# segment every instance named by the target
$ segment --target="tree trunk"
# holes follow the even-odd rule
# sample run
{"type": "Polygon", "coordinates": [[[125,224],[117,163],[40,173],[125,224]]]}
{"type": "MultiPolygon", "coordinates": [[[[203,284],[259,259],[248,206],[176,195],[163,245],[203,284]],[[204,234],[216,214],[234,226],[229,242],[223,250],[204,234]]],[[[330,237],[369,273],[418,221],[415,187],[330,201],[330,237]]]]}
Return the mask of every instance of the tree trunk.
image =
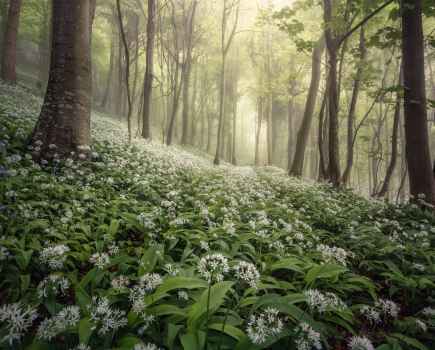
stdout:
{"type": "Polygon", "coordinates": [[[312,68],[311,81],[309,89],[302,123],[298,132],[295,152],[292,167],[291,165],[290,175],[297,176],[302,176],[305,153],[308,140],[308,137],[311,127],[316,101],[320,83],[321,73],[321,61],[325,45],[325,38],[322,36],[313,51],[312,62],[312,68]]]}
{"type": "Polygon", "coordinates": [[[259,166],[260,164],[259,160],[260,158],[259,151],[259,147],[261,130],[261,126],[263,118],[263,109],[264,111],[263,104],[263,99],[262,97],[258,97],[257,102],[257,124],[255,142],[255,166],[259,166]]]}
{"type": "Polygon", "coordinates": [[[327,175],[327,170],[326,159],[324,151],[324,129],[327,100],[327,92],[325,92],[319,114],[318,137],[319,159],[319,180],[325,180],[327,175]]]}
{"type": "Polygon", "coordinates": [[[198,2],[194,0],[191,9],[190,14],[188,14],[186,40],[186,57],[182,68],[183,90],[183,100],[182,123],[182,133],[181,144],[186,146],[189,142],[189,107],[190,109],[189,100],[189,94],[191,71],[192,60],[193,38],[193,32],[196,9],[198,2]]]}
{"type": "Polygon", "coordinates": [[[150,120],[152,90],[153,78],[153,65],[154,61],[153,59],[154,47],[156,28],[155,19],[156,21],[156,0],[148,0],[148,9],[147,32],[146,62],[146,67],[144,81],[143,109],[143,113],[142,117],[143,121],[142,132],[142,137],[146,139],[151,139],[152,135],[151,133],[150,120]]]}
{"type": "MultiPolygon", "coordinates": [[[[117,38],[116,26],[112,26],[112,30],[111,43],[110,51],[109,68],[105,90],[101,104],[101,108],[106,109],[109,101],[110,94],[113,88],[112,87],[112,82],[114,73],[115,59],[115,41],[117,38]]],[[[112,19],[114,19],[114,10],[112,6],[112,19]]]]}
{"type": "Polygon", "coordinates": [[[52,49],[49,79],[44,102],[39,118],[32,135],[32,142],[35,152],[35,158],[53,158],[55,153],[61,156],[68,156],[73,151],[84,153],[89,150],[91,141],[90,136],[91,82],[90,69],[90,34],[89,27],[90,21],[89,0],[77,2],[68,0],[58,0],[52,2],[52,49]],[[56,145],[55,149],[49,145],[56,145]]]}
{"type": "MultiPolygon", "coordinates": [[[[392,135],[391,146],[391,157],[382,186],[380,190],[377,194],[378,197],[383,197],[388,194],[391,179],[395,170],[398,154],[398,137],[400,124],[401,104],[401,95],[398,91],[396,98],[396,102],[394,115],[392,135]]],[[[401,68],[399,73],[400,79],[400,85],[402,85],[402,70],[401,68]]]]}
{"type": "Polygon", "coordinates": [[[360,56],[357,70],[354,82],[352,96],[347,121],[348,119],[347,130],[347,158],[346,167],[342,177],[342,183],[347,184],[349,180],[354,161],[354,145],[353,138],[354,140],[355,119],[355,115],[359,94],[360,89],[364,71],[364,66],[367,54],[365,39],[364,27],[361,27],[360,33],[360,37],[359,50],[360,56]]]}
{"type": "Polygon", "coordinates": [[[325,30],[326,43],[329,54],[329,65],[328,88],[329,126],[329,132],[328,149],[329,161],[327,173],[329,181],[337,188],[340,184],[340,166],[339,143],[339,135],[338,110],[339,106],[338,104],[337,71],[337,59],[338,41],[331,28],[332,22],[332,15],[333,11],[332,7],[331,0],[324,0],[324,10],[325,22],[327,26],[325,30]]]}
{"type": "Polygon", "coordinates": [[[38,79],[38,87],[41,91],[41,92],[45,91],[48,78],[49,64],[49,51],[50,31],[49,26],[50,20],[49,1],[45,1],[42,5],[42,9],[40,27],[38,49],[39,56],[38,79]]]}
{"type": "Polygon", "coordinates": [[[425,200],[429,203],[435,204],[435,184],[430,155],[428,134],[426,100],[424,62],[424,43],[422,23],[422,0],[403,0],[402,15],[402,51],[404,75],[404,109],[406,153],[410,186],[410,194],[415,197],[421,194],[425,196],[425,200]]]}
{"type": "Polygon", "coordinates": [[[4,32],[1,77],[4,80],[15,85],[16,81],[16,73],[17,41],[18,30],[20,17],[20,13],[22,2],[22,0],[9,0],[9,7],[5,33],[4,32]]]}

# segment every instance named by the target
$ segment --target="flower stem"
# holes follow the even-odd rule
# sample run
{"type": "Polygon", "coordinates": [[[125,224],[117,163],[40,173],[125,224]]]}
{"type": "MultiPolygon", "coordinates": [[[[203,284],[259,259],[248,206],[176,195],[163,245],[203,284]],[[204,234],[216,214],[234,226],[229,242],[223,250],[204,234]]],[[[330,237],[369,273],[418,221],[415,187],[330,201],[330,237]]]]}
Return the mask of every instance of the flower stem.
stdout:
{"type": "Polygon", "coordinates": [[[211,278],[208,287],[207,303],[206,314],[206,331],[205,338],[205,350],[207,350],[208,344],[208,334],[209,316],[210,301],[211,293],[211,283],[213,275],[211,278]]]}

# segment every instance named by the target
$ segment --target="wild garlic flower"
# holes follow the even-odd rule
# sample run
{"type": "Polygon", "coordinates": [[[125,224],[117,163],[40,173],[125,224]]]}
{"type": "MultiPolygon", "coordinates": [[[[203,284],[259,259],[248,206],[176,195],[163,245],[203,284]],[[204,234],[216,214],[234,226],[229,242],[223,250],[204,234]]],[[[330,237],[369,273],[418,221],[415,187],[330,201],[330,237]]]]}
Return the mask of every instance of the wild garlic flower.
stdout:
{"type": "Polygon", "coordinates": [[[247,327],[246,331],[249,338],[253,344],[262,344],[268,340],[271,337],[279,335],[282,331],[283,327],[283,322],[279,316],[279,310],[272,308],[268,308],[263,312],[255,315],[251,315],[247,327]]]}
{"type": "Polygon", "coordinates": [[[369,321],[373,324],[376,324],[381,322],[380,312],[375,308],[367,305],[365,305],[361,307],[360,312],[362,316],[363,316],[369,321]]]}
{"type": "Polygon", "coordinates": [[[92,350],[91,347],[86,344],[82,343],[81,343],[75,347],[69,350],[92,350]]]}
{"type": "Polygon", "coordinates": [[[323,349],[320,341],[320,333],[315,331],[311,326],[304,322],[301,322],[296,329],[297,335],[295,342],[297,350],[311,350],[314,348],[319,350],[323,349]]]}
{"type": "Polygon", "coordinates": [[[20,303],[15,303],[11,304],[7,304],[0,307],[0,324],[4,325],[6,330],[6,334],[1,340],[0,338],[0,343],[7,342],[12,346],[14,341],[19,341],[24,335],[32,325],[34,321],[38,316],[37,311],[29,306],[25,306],[20,303]]]}
{"type": "Polygon", "coordinates": [[[165,263],[164,270],[171,276],[177,276],[179,273],[179,269],[172,264],[171,263],[167,263],[166,265],[165,263]]]}
{"type": "Polygon", "coordinates": [[[349,340],[348,345],[348,349],[351,350],[375,350],[375,349],[372,343],[367,337],[363,336],[354,336],[349,340]]]}
{"type": "Polygon", "coordinates": [[[415,322],[418,329],[424,333],[427,332],[428,328],[427,324],[421,320],[417,319],[415,322]]]}
{"type": "Polygon", "coordinates": [[[185,301],[189,300],[189,296],[187,292],[182,290],[180,291],[178,291],[177,295],[179,300],[183,300],[185,301]]]}
{"type": "Polygon", "coordinates": [[[154,315],[149,315],[145,312],[142,312],[140,316],[143,323],[141,327],[139,328],[138,333],[142,337],[145,332],[145,331],[149,329],[153,322],[155,322],[156,318],[154,315]]]}
{"type": "Polygon", "coordinates": [[[200,241],[200,245],[201,249],[205,251],[209,251],[210,250],[209,243],[205,241],[200,241]]]}
{"type": "Polygon", "coordinates": [[[67,306],[54,316],[46,319],[42,321],[38,328],[37,333],[37,338],[49,341],[66,330],[70,327],[73,327],[77,325],[80,319],[80,311],[78,306],[67,306]]]}
{"type": "Polygon", "coordinates": [[[139,284],[146,292],[151,292],[156,289],[159,285],[163,283],[163,281],[160,275],[156,273],[148,273],[140,277],[139,284]]]}
{"type": "Polygon", "coordinates": [[[321,244],[320,243],[317,247],[317,251],[321,253],[322,257],[322,259],[326,262],[336,262],[342,265],[346,266],[347,264],[347,260],[352,254],[341,248],[333,246],[332,247],[327,245],[321,244]]]}
{"type": "Polygon", "coordinates": [[[69,280],[65,277],[55,274],[51,274],[39,283],[37,289],[38,297],[41,299],[46,298],[51,295],[56,296],[60,295],[65,295],[70,286],[69,280]]]}
{"type": "Polygon", "coordinates": [[[8,259],[11,255],[9,251],[6,247],[2,246],[0,246],[0,261],[4,261],[8,259]]]}
{"type": "Polygon", "coordinates": [[[242,261],[241,261],[234,267],[236,278],[242,281],[247,283],[250,287],[256,289],[257,287],[258,282],[260,279],[260,274],[254,264],[248,262],[242,261]]]}
{"type": "Polygon", "coordinates": [[[435,317],[435,309],[430,307],[426,307],[421,311],[424,316],[429,317],[435,317]]]}
{"type": "Polygon", "coordinates": [[[99,269],[103,269],[108,265],[110,264],[110,258],[108,254],[106,253],[94,253],[89,259],[89,261],[93,264],[99,269]]]}
{"type": "Polygon", "coordinates": [[[112,288],[116,290],[117,291],[121,291],[127,288],[130,282],[129,278],[128,277],[123,275],[118,275],[120,276],[116,276],[111,282],[112,288]]]}
{"type": "Polygon", "coordinates": [[[398,317],[400,310],[400,306],[393,301],[391,300],[383,299],[379,299],[375,304],[375,306],[381,310],[381,314],[387,317],[389,317],[395,319],[398,317]]]}
{"type": "Polygon", "coordinates": [[[322,313],[331,309],[342,310],[347,308],[347,306],[338,296],[333,293],[328,292],[322,293],[315,289],[310,289],[303,292],[307,300],[307,303],[310,309],[317,312],[322,313]]]}
{"type": "Polygon", "coordinates": [[[127,325],[127,319],[124,311],[110,307],[109,301],[106,297],[99,298],[93,296],[92,303],[89,308],[91,317],[90,318],[93,323],[94,323],[93,330],[98,329],[98,335],[104,335],[110,332],[114,332],[123,327],[127,325]]]}
{"type": "Polygon", "coordinates": [[[160,275],[156,273],[148,273],[140,277],[138,284],[133,287],[130,291],[129,299],[132,304],[133,311],[137,313],[141,313],[146,308],[144,297],[145,299],[146,294],[151,292],[155,290],[163,281],[160,275]]]}
{"type": "Polygon", "coordinates": [[[160,350],[160,348],[154,344],[150,343],[146,344],[136,344],[133,349],[134,350],[160,350]]]}
{"type": "Polygon", "coordinates": [[[59,270],[63,268],[65,262],[67,257],[66,254],[71,250],[68,246],[62,244],[58,245],[50,245],[46,247],[41,251],[40,256],[41,262],[47,265],[50,269],[55,270],[59,270]]]}
{"type": "Polygon", "coordinates": [[[120,250],[119,246],[114,243],[113,243],[109,246],[108,251],[109,256],[113,256],[119,254],[120,250]]]}
{"type": "Polygon", "coordinates": [[[218,282],[223,281],[224,275],[226,273],[228,273],[229,269],[228,263],[228,259],[221,254],[217,253],[213,254],[209,254],[201,258],[198,265],[198,271],[200,275],[204,278],[210,283],[214,281],[218,282]]]}

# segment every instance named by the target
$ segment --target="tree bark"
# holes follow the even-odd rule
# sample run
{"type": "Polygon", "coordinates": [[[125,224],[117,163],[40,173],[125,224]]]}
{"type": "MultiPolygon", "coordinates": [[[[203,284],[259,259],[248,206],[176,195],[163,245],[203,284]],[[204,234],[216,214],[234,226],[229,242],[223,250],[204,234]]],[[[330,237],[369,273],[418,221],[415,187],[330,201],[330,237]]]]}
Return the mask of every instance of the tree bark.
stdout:
{"type": "Polygon", "coordinates": [[[52,2],[52,49],[49,79],[43,106],[31,140],[34,147],[34,158],[53,158],[55,153],[61,156],[68,156],[73,151],[84,153],[89,150],[91,141],[90,136],[91,85],[89,13],[90,5],[89,0],[77,2],[68,0],[58,0],[52,2]],[[56,145],[55,149],[49,145],[56,145]]]}
{"type": "Polygon", "coordinates": [[[188,14],[186,38],[186,57],[182,68],[183,90],[183,99],[182,122],[182,133],[181,144],[186,145],[189,143],[189,110],[190,107],[189,102],[189,93],[191,72],[193,43],[193,34],[195,15],[198,2],[197,0],[194,0],[191,6],[191,9],[188,14]]]}
{"type": "Polygon", "coordinates": [[[364,71],[364,66],[367,54],[365,39],[364,27],[361,27],[360,34],[359,51],[360,55],[356,74],[354,82],[352,96],[348,114],[347,122],[347,159],[345,171],[344,171],[341,182],[346,185],[349,182],[350,176],[354,161],[354,141],[353,143],[355,124],[355,115],[359,94],[364,71]]]}
{"type": "Polygon", "coordinates": [[[329,54],[329,65],[328,88],[329,126],[329,134],[328,147],[329,161],[327,173],[328,175],[328,180],[337,188],[340,184],[340,164],[339,141],[339,137],[338,132],[339,128],[338,117],[338,103],[337,62],[338,40],[331,27],[332,23],[332,12],[333,12],[331,0],[324,0],[324,14],[326,26],[325,32],[326,42],[329,54]]]}
{"type": "Polygon", "coordinates": [[[9,0],[9,7],[5,33],[4,32],[3,47],[2,63],[1,72],[1,78],[6,81],[15,85],[16,81],[16,69],[17,47],[17,38],[19,25],[21,5],[22,5],[22,0],[9,0]]]}
{"type": "MultiPolygon", "coordinates": [[[[107,79],[105,89],[101,103],[101,108],[106,109],[107,109],[108,104],[110,95],[112,90],[112,82],[114,73],[115,59],[115,41],[117,38],[116,26],[112,26],[111,46],[110,49],[109,67],[107,79]]],[[[114,10],[112,7],[112,18],[114,18],[114,10]]]]}
{"type": "Polygon", "coordinates": [[[435,184],[430,155],[428,134],[426,101],[424,61],[424,44],[422,20],[422,0],[403,0],[402,15],[402,51],[404,75],[404,109],[406,152],[410,187],[410,194],[415,197],[419,195],[424,195],[425,199],[428,203],[435,204],[435,184]]]}
{"type": "Polygon", "coordinates": [[[290,171],[290,175],[297,176],[302,176],[305,153],[312,122],[318,92],[320,83],[321,73],[321,61],[325,45],[325,40],[323,36],[321,37],[313,51],[312,62],[312,68],[311,81],[306,102],[303,119],[297,136],[297,140],[295,152],[292,165],[290,171]]]}
{"type": "Polygon", "coordinates": [[[153,66],[154,61],[153,59],[156,28],[155,19],[156,21],[156,0],[148,0],[148,8],[147,31],[146,63],[146,67],[144,81],[143,109],[142,119],[143,119],[142,133],[142,137],[146,139],[151,139],[152,136],[150,124],[150,119],[152,90],[153,78],[154,71],[153,66]]]}

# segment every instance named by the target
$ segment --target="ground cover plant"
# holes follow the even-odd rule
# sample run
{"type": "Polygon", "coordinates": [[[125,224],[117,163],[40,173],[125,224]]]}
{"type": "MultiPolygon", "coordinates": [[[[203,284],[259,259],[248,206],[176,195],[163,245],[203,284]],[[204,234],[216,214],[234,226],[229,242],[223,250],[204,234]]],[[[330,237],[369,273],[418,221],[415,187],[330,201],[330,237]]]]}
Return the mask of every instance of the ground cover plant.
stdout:
{"type": "Polygon", "coordinates": [[[65,160],[35,163],[26,142],[34,125],[41,101],[25,88],[0,85],[0,349],[207,349],[211,350],[238,349],[333,349],[370,350],[435,349],[435,216],[417,205],[393,205],[362,198],[349,191],[336,191],[326,185],[308,183],[288,177],[278,169],[223,166],[214,168],[208,159],[177,148],[139,141],[128,144],[124,129],[107,117],[94,114],[92,128],[94,135],[92,161],[75,154],[65,160]]]}

